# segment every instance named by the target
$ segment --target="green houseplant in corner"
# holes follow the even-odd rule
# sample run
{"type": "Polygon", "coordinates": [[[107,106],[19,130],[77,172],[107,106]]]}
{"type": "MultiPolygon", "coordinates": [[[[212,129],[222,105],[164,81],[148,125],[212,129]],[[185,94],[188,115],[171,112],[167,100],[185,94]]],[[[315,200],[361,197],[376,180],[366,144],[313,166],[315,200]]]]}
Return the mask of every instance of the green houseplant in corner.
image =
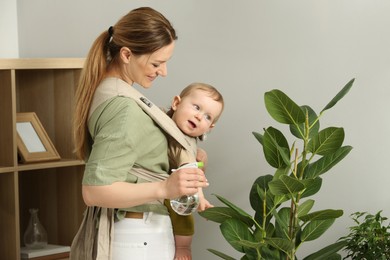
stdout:
{"type": "Polygon", "coordinates": [[[345,241],[347,244],[343,250],[347,252],[347,256],[342,259],[351,259],[362,260],[366,259],[385,260],[390,259],[390,223],[384,224],[389,219],[381,215],[383,211],[380,211],[373,215],[367,212],[354,212],[351,216],[356,225],[351,227],[350,228],[350,232],[347,236],[340,238],[340,241],[345,241]]]}
{"type": "MultiPolygon", "coordinates": [[[[275,89],[265,93],[264,98],[267,111],[274,120],[287,126],[295,141],[290,145],[287,139],[281,131],[273,127],[266,128],[263,133],[253,132],[254,137],[262,146],[265,159],[275,170],[273,175],[269,174],[258,177],[254,182],[250,191],[250,204],[255,212],[253,216],[223,197],[215,195],[224,205],[210,208],[199,214],[204,218],[219,223],[222,235],[233,248],[243,254],[242,259],[284,259],[291,260],[296,259],[296,252],[303,243],[317,239],[333,224],[336,218],[341,217],[344,211],[331,209],[312,211],[315,200],[308,198],[316,193],[321,189],[323,175],[348,155],[353,147],[347,145],[343,147],[344,135],[344,129],[340,127],[330,127],[320,130],[320,119],[326,110],[331,108],[348,93],[355,79],[351,79],[342,89],[318,114],[308,105],[299,106],[282,91],[275,89]]],[[[345,246],[345,241],[338,242],[308,256],[304,260],[321,259],[342,259],[337,252],[345,246]]],[[[222,252],[212,249],[207,250],[224,259],[235,259],[222,252]]]]}

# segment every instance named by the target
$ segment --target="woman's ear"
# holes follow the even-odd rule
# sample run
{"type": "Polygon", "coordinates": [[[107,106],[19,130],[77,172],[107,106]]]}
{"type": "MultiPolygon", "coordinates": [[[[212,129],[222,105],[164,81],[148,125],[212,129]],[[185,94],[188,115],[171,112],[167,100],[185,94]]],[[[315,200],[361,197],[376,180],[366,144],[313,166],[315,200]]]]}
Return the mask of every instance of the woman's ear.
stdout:
{"type": "Polygon", "coordinates": [[[181,101],[181,97],[179,96],[175,96],[172,101],[171,106],[172,110],[175,111],[176,111],[177,107],[180,103],[181,101]]]}
{"type": "Polygon", "coordinates": [[[130,49],[127,47],[122,47],[120,50],[120,59],[121,59],[123,63],[127,64],[129,63],[131,56],[132,58],[132,53],[130,49]]]}

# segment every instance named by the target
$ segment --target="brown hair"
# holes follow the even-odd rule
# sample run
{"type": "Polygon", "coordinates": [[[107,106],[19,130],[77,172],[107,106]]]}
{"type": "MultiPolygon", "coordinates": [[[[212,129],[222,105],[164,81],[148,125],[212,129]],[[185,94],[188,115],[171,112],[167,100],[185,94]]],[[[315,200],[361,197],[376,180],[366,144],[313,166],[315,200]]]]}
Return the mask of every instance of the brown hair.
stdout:
{"type": "Polygon", "coordinates": [[[87,125],[89,110],[95,91],[97,87],[103,79],[108,67],[119,67],[119,52],[122,47],[128,47],[134,55],[139,55],[150,54],[170,44],[177,39],[176,33],[170,22],[159,12],[149,7],[143,7],[133,10],[123,17],[112,27],[107,31],[103,32],[94,42],[91,47],[87,56],[84,67],[81,74],[76,94],[76,101],[73,126],[74,132],[75,152],[78,158],[85,159],[89,148],[87,143],[88,137],[88,129],[87,125]]]}

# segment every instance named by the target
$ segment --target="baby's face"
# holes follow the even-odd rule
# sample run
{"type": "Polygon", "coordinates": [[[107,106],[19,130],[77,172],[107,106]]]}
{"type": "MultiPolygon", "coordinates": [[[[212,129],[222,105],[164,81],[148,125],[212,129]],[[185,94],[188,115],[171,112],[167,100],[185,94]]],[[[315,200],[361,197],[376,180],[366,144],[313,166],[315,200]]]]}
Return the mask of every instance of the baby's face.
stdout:
{"type": "Polygon", "coordinates": [[[182,98],[175,98],[172,105],[172,109],[174,109],[174,113],[172,118],[183,133],[192,137],[197,137],[202,135],[210,130],[214,126],[214,122],[219,116],[222,110],[222,104],[209,96],[207,92],[200,90],[194,90],[191,94],[182,98]]]}

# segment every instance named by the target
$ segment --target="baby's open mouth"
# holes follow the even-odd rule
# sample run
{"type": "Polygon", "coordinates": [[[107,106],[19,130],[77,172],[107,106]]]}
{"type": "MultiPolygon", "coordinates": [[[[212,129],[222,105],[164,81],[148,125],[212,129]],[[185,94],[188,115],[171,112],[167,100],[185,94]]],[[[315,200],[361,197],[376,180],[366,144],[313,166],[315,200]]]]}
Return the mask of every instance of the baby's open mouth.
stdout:
{"type": "Polygon", "coordinates": [[[188,121],[192,128],[196,128],[196,124],[193,122],[189,120],[190,121],[188,121]]]}

